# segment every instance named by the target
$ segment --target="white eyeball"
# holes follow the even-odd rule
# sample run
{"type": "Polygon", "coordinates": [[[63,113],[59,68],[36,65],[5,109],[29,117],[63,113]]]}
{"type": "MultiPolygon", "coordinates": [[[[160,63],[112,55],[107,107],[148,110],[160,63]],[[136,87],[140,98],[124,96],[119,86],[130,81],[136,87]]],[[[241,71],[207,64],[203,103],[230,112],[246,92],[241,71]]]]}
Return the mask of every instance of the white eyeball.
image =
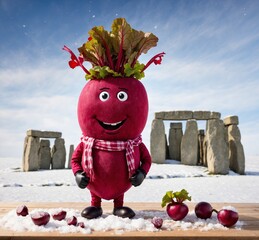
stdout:
{"type": "Polygon", "coordinates": [[[128,98],[128,94],[126,92],[122,91],[120,91],[119,93],[118,91],[117,97],[119,100],[123,102],[127,100],[128,98]]]}
{"type": "Polygon", "coordinates": [[[110,96],[108,92],[106,91],[104,91],[99,94],[99,99],[104,102],[108,100],[110,96]]]}

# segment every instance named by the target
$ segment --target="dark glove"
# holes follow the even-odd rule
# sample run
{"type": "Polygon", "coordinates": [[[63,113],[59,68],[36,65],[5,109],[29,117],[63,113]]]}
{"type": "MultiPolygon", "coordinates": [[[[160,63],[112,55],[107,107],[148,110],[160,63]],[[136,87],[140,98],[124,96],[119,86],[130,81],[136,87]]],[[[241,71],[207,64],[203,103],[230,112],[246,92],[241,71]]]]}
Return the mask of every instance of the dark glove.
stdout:
{"type": "Polygon", "coordinates": [[[142,183],[146,176],[146,172],[143,169],[139,168],[134,175],[130,178],[130,182],[131,182],[134,187],[135,185],[135,187],[140,185],[142,183]]]}
{"type": "Polygon", "coordinates": [[[79,187],[80,188],[84,189],[88,185],[90,178],[86,176],[84,172],[77,172],[75,175],[75,179],[77,184],[79,187]]]}

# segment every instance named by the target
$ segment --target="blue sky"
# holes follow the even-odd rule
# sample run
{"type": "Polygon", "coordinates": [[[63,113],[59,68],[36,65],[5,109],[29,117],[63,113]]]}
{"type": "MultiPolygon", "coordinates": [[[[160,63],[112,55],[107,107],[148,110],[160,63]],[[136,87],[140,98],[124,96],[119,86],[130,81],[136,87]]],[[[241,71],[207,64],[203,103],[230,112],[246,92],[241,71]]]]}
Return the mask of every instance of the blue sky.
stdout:
{"type": "MultiPolygon", "coordinates": [[[[259,155],[259,122],[259,32],[258,28],[259,18],[259,1],[255,0],[200,0],[154,0],[129,0],[124,3],[116,0],[110,1],[100,0],[96,1],[80,0],[0,0],[0,33],[1,37],[0,54],[0,157],[22,157],[24,136],[27,129],[57,130],[62,132],[67,145],[78,144],[81,133],[76,117],[77,100],[81,90],[86,82],[82,69],[71,70],[67,64],[69,57],[67,53],[61,50],[64,44],[75,50],[88,39],[88,31],[94,26],[103,25],[108,31],[114,18],[125,17],[132,27],[147,32],[153,32],[159,39],[158,46],[141,56],[140,61],[144,63],[157,53],[166,52],[162,65],[149,67],[146,72],[146,77],[142,81],[148,92],[150,104],[149,118],[142,137],[148,146],[152,120],[156,111],[177,110],[208,110],[221,112],[222,116],[233,115],[239,116],[241,134],[246,156],[259,155]]],[[[204,123],[199,122],[199,127],[204,127],[204,123]]]]}

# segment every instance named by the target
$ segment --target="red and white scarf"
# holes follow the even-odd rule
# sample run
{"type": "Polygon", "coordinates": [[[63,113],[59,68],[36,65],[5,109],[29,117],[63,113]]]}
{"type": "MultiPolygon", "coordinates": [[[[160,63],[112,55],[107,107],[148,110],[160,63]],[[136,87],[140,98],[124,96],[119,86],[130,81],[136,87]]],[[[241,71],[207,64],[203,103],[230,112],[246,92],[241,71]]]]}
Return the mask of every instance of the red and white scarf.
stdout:
{"type": "Polygon", "coordinates": [[[89,137],[85,136],[81,136],[81,141],[84,145],[83,153],[82,158],[82,162],[89,175],[88,177],[92,178],[93,176],[93,163],[92,150],[93,148],[106,151],[121,151],[126,150],[126,160],[128,168],[129,173],[129,177],[131,177],[135,172],[134,150],[134,147],[139,145],[142,141],[142,140],[141,136],[138,137],[132,140],[122,141],[109,141],[96,139],[89,137]]]}

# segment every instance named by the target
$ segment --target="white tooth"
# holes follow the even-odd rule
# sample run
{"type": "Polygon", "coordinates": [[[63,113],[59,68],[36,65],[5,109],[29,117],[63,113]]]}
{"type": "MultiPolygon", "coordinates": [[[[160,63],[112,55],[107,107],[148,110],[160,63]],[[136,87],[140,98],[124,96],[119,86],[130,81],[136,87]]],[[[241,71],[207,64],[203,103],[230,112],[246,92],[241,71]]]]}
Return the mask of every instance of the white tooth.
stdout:
{"type": "Polygon", "coordinates": [[[122,121],[115,123],[110,123],[102,122],[106,125],[108,125],[115,126],[121,123],[122,121]]]}

